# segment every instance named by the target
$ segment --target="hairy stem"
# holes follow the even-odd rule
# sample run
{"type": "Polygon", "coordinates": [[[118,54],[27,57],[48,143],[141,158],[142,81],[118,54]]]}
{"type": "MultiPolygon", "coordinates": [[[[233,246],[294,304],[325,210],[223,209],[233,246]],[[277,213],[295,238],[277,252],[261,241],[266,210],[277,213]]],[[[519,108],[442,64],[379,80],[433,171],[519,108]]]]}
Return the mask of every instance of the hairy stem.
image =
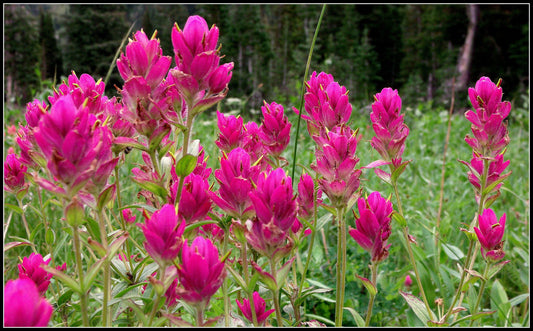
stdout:
{"type": "Polygon", "coordinates": [[[73,226],[72,225],[74,247],[75,253],[77,270],[78,274],[79,284],[80,282],[82,292],[80,294],[80,305],[82,317],[82,325],[87,327],[89,324],[87,305],[87,289],[84,288],[84,275],[82,265],[81,251],[80,240],[78,231],[77,227],[73,226]]]}
{"type": "MultiPolygon", "coordinates": [[[[280,306],[279,301],[279,290],[272,290],[274,306],[275,310],[276,318],[278,326],[279,327],[283,327],[283,325],[280,306]]],[[[274,259],[270,259],[271,273],[274,279],[277,279],[277,272],[274,259]]]]}
{"type": "MultiPolygon", "coordinates": [[[[370,323],[373,307],[375,296],[373,293],[370,293],[367,315],[366,314],[365,326],[368,327],[370,323]]],[[[374,263],[373,262],[370,266],[371,270],[371,282],[377,290],[377,269],[378,265],[374,263]]]]}
{"type": "Polygon", "coordinates": [[[336,284],[336,305],[335,322],[335,326],[338,327],[342,326],[344,305],[345,285],[346,261],[346,226],[344,218],[344,207],[337,208],[338,228],[337,255],[336,284]]]}

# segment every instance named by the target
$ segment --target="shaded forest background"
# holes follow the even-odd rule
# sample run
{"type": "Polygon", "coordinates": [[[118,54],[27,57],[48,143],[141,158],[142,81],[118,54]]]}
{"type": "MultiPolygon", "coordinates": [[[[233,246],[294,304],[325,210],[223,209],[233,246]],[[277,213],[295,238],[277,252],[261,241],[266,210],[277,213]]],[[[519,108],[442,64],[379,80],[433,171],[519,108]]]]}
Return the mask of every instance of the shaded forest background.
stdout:
{"type": "MultiPolygon", "coordinates": [[[[76,74],[89,73],[96,79],[106,77],[118,49],[131,26],[129,35],[142,28],[150,37],[156,29],[165,55],[174,56],[171,40],[171,30],[175,21],[182,29],[189,15],[202,15],[210,25],[216,24],[220,30],[221,53],[226,55],[222,62],[234,61],[235,67],[228,97],[245,100],[247,111],[258,110],[264,100],[280,102],[287,108],[297,104],[310,45],[322,6],[318,4],[234,5],[212,4],[176,5],[117,4],[111,5],[56,5],[4,5],[4,102],[12,106],[23,106],[45,87],[58,84],[74,70],[76,74]]],[[[359,109],[372,103],[372,96],[384,87],[398,88],[405,105],[415,105],[421,102],[437,102],[448,104],[451,98],[452,84],[455,78],[456,107],[468,107],[466,89],[484,75],[495,81],[502,77],[506,100],[512,100],[529,89],[529,4],[504,4],[470,5],[466,4],[392,5],[328,4],[315,46],[310,71],[328,71],[350,91],[350,101],[359,109]]],[[[115,85],[120,87],[123,83],[115,66],[106,85],[108,95],[116,95],[115,85]]]]}

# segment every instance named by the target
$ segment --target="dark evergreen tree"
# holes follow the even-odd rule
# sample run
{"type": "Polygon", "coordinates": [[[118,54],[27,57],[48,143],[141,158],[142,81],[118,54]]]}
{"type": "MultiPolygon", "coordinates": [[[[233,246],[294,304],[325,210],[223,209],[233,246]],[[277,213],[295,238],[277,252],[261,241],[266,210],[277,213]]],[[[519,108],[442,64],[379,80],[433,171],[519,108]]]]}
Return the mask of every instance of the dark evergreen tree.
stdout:
{"type": "MultiPolygon", "coordinates": [[[[70,12],[66,21],[66,36],[65,69],[67,73],[75,71],[78,76],[84,73],[92,75],[96,80],[105,78],[109,69],[112,64],[115,54],[127,32],[129,27],[126,21],[126,9],[124,5],[70,5],[70,12]]],[[[121,86],[123,82],[117,70],[114,70],[108,81],[106,87],[106,92],[113,95],[116,91],[114,85],[121,86]]]]}
{"type": "Polygon", "coordinates": [[[4,65],[5,73],[4,77],[5,101],[9,103],[24,104],[30,101],[39,85],[40,81],[39,73],[39,55],[40,51],[37,27],[31,24],[33,20],[24,5],[6,5],[4,8],[4,65]]]}
{"type": "Polygon", "coordinates": [[[52,79],[56,78],[56,82],[58,81],[63,73],[62,55],[57,43],[55,36],[55,31],[51,15],[47,12],[41,11],[40,16],[40,20],[39,41],[41,48],[40,63],[41,79],[52,79]]]}

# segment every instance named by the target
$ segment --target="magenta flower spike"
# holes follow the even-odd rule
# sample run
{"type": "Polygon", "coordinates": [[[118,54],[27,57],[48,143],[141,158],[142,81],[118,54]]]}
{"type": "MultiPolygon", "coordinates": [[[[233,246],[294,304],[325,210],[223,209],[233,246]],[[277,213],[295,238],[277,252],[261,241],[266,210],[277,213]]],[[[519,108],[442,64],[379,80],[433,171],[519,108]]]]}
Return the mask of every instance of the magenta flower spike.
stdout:
{"type": "Polygon", "coordinates": [[[243,148],[236,148],[228,154],[223,156],[220,161],[220,169],[215,170],[215,177],[219,185],[219,189],[216,193],[209,192],[212,201],[225,212],[237,219],[244,219],[252,217],[256,214],[249,195],[259,175],[260,167],[251,165],[251,157],[243,148]]]}
{"type": "Polygon", "coordinates": [[[264,106],[261,107],[263,118],[260,128],[259,135],[266,151],[271,155],[278,158],[285,149],[289,143],[290,139],[290,134],[291,124],[284,112],[283,106],[274,102],[270,104],[264,102],[264,106]]]}
{"type": "Polygon", "coordinates": [[[259,176],[256,189],[249,194],[256,212],[256,218],[247,222],[248,231],[246,231],[246,237],[250,245],[260,253],[272,259],[276,252],[285,247],[285,242],[288,236],[288,232],[292,227],[296,219],[296,215],[297,209],[295,196],[293,194],[292,183],[291,179],[282,168],[278,168],[267,174],[263,173],[259,176]]]}
{"type": "Polygon", "coordinates": [[[511,110],[511,103],[508,101],[501,101],[503,93],[499,81],[496,85],[487,77],[481,77],[476,83],[475,88],[469,88],[469,97],[474,110],[469,110],[465,113],[465,117],[472,123],[471,130],[475,137],[466,136],[465,140],[473,149],[477,153],[484,156],[493,157],[499,154],[509,144],[509,139],[506,125],[503,121],[509,114],[511,110]]]}
{"type": "Polygon", "coordinates": [[[25,175],[27,172],[27,167],[22,163],[17,155],[13,153],[8,153],[5,160],[4,165],[4,182],[5,184],[4,189],[9,192],[16,194],[29,186],[25,179],[25,175]]]}
{"type": "Polygon", "coordinates": [[[77,108],[70,94],[59,98],[52,106],[49,112],[43,116],[34,132],[34,136],[37,143],[48,162],[47,167],[55,178],[66,185],[69,189],[69,194],[75,194],[96,172],[100,177],[95,180],[95,184],[100,185],[106,180],[115,164],[106,164],[109,162],[113,163],[112,158],[110,132],[106,126],[100,126],[96,119],[95,115],[89,113],[89,109],[85,107],[77,108]]]}
{"type": "Polygon", "coordinates": [[[42,116],[48,111],[48,107],[46,103],[42,101],[35,99],[34,101],[27,104],[26,108],[25,117],[27,124],[28,128],[32,129],[38,126],[39,121],[42,116]]]}
{"type": "Polygon", "coordinates": [[[298,211],[297,213],[299,217],[305,220],[311,220],[314,216],[315,210],[315,204],[321,204],[322,202],[321,195],[322,197],[322,192],[319,188],[316,194],[316,200],[315,197],[315,185],[313,179],[310,175],[306,173],[301,173],[300,180],[298,184],[298,193],[297,200],[298,211]]]}
{"type": "Polygon", "coordinates": [[[128,224],[134,224],[136,219],[136,216],[132,213],[131,209],[127,208],[121,211],[125,222],[128,224]]]}
{"type": "Polygon", "coordinates": [[[52,305],[44,298],[40,295],[37,287],[33,281],[29,279],[18,279],[14,280],[8,280],[4,288],[4,327],[47,327],[53,311],[52,305]]]}
{"type": "Polygon", "coordinates": [[[41,266],[42,264],[48,265],[51,260],[50,258],[45,261],[41,255],[36,253],[32,253],[29,257],[24,257],[21,264],[18,264],[19,274],[19,278],[23,279],[24,278],[32,280],[36,285],[40,295],[44,297],[50,283],[50,279],[52,278],[52,274],[45,271],[41,266]]]}
{"type": "Polygon", "coordinates": [[[401,112],[402,102],[397,90],[390,88],[385,88],[374,96],[375,101],[372,105],[372,110],[370,117],[373,124],[373,128],[376,135],[372,138],[371,143],[372,147],[380,154],[384,161],[391,163],[396,167],[401,163],[401,159],[405,146],[405,141],[409,133],[409,129],[403,121],[404,116],[401,112]]]}
{"type": "MultiPolygon", "coordinates": [[[[185,177],[178,208],[178,216],[186,220],[186,224],[191,224],[200,221],[206,220],[208,214],[211,209],[212,205],[211,199],[208,194],[210,186],[208,180],[200,175],[192,173],[185,177]]],[[[176,195],[179,184],[179,179],[178,177],[171,187],[171,196],[168,203],[171,204],[175,204],[176,195]]]]}
{"type": "Polygon", "coordinates": [[[226,275],[225,265],[220,259],[217,247],[208,239],[198,236],[193,241],[190,246],[184,241],[181,255],[182,261],[178,269],[178,277],[182,287],[177,290],[181,299],[193,305],[198,305],[205,308],[209,302],[211,298],[221,286],[226,275]]]}
{"type": "Polygon", "coordinates": [[[146,220],[145,224],[138,224],[142,230],[145,237],[144,247],[150,256],[161,266],[167,266],[171,264],[178,255],[180,251],[182,243],[182,236],[186,225],[184,220],[180,220],[176,214],[174,206],[170,204],[165,204],[161,209],[154,212],[151,217],[146,220]]]}
{"type": "Polygon", "coordinates": [[[237,117],[233,115],[225,115],[217,110],[217,121],[219,132],[218,138],[215,142],[218,147],[224,152],[229,153],[234,149],[238,147],[243,147],[246,142],[246,135],[243,122],[243,118],[239,116],[237,117]]]}
{"type": "Polygon", "coordinates": [[[192,113],[197,114],[215,104],[224,98],[228,91],[227,87],[232,76],[233,63],[220,64],[220,56],[217,47],[219,31],[215,25],[209,28],[205,19],[197,15],[188,17],[188,19],[182,31],[177,24],[173,27],[171,37],[177,66],[170,71],[179,93],[189,106],[192,113]]]}
{"type": "Polygon", "coordinates": [[[392,204],[389,200],[382,197],[380,193],[376,191],[370,194],[367,199],[359,198],[357,204],[359,216],[355,215],[356,229],[350,227],[349,233],[353,238],[362,248],[371,253],[372,258],[372,262],[378,263],[386,258],[389,254],[388,249],[391,244],[387,245],[387,240],[391,233],[391,214],[393,211],[392,204]]]}
{"type": "Polygon", "coordinates": [[[139,76],[144,78],[148,86],[153,90],[158,86],[168,73],[171,63],[171,57],[167,56],[163,56],[159,40],[155,38],[155,34],[150,40],[143,30],[136,32],[126,47],[125,55],[123,52],[117,62],[117,67],[122,78],[126,81],[135,76],[139,76]]]}
{"type": "Polygon", "coordinates": [[[481,251],[484,258],[494,262],[501,260],[506,255],[503,251],[503,241],[502,241],[505,228],[506,218],[505,212],[499,220],[492,209],[484,209],[482,213],[478,218],[479,223],[479,227],[474,227],[474,230],[481,245],[481,251]]]}
{"type": "MultiPolygon", "coordinates": [[[[275,309],[266,310],[266,304],[265,300],[261,297],[257,291],[252,294],[257,320],[259,326],[264,326],[267,319],[275,310],[275,309]]],[[[241,303],[237,298],[236,302],[244,317],[247,318],[251,322],[253,322],[252,316],[251,305],[248,299],[244,298],[241,303]]]]}
{"type": "MultiPolygon", "coordinates": [[[[305,104],[305,108],[307,115],[301,115],[307,121],[308,131],[311,137],[321,134],[323,129],[331,130],[336,126],[347,124],[352,112],[352,107],[348,100],[348,92],[344,86],[340,86],[334,79],[332,75],[324,72],[319,73],[313,72],[309,80],[306,84],[307,90],[304,96],[305,104]]],[[[297,109],[293,108],[296,113],[300,113],[297,109]]]]}
{"type": "Polygon", "coordinates": [[[319,186],[322,191],[329,199],[333,206],[351,206],[355,201],[360,182],[359,178],[361,174],[361,169],[354,169],[359,160],[356,155],[357,144],[359,139],[356,134],[348,126],[338,126],[332,131],[327,132],[322,135],[313,137],[318,147],[316,153],[316,164],[312,164],[310,167],[323,177],[319,179],[319,186]]]}

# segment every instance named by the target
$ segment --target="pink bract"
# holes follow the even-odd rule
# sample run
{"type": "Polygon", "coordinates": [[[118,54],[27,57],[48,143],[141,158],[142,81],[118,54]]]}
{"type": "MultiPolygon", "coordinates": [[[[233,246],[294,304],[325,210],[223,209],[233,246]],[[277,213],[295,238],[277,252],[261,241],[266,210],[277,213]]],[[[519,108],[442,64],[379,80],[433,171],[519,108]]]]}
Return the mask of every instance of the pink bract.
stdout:
{"type": "Polygon", "coordinates": [[[18,279],[14,280],[8,280],[4,288],[4,326],[9,327],[43,327],[48,326],[53,310],[52,305],[44,298],[40,296],[38,289],[34,282],[29,279],[18,279]]]}

